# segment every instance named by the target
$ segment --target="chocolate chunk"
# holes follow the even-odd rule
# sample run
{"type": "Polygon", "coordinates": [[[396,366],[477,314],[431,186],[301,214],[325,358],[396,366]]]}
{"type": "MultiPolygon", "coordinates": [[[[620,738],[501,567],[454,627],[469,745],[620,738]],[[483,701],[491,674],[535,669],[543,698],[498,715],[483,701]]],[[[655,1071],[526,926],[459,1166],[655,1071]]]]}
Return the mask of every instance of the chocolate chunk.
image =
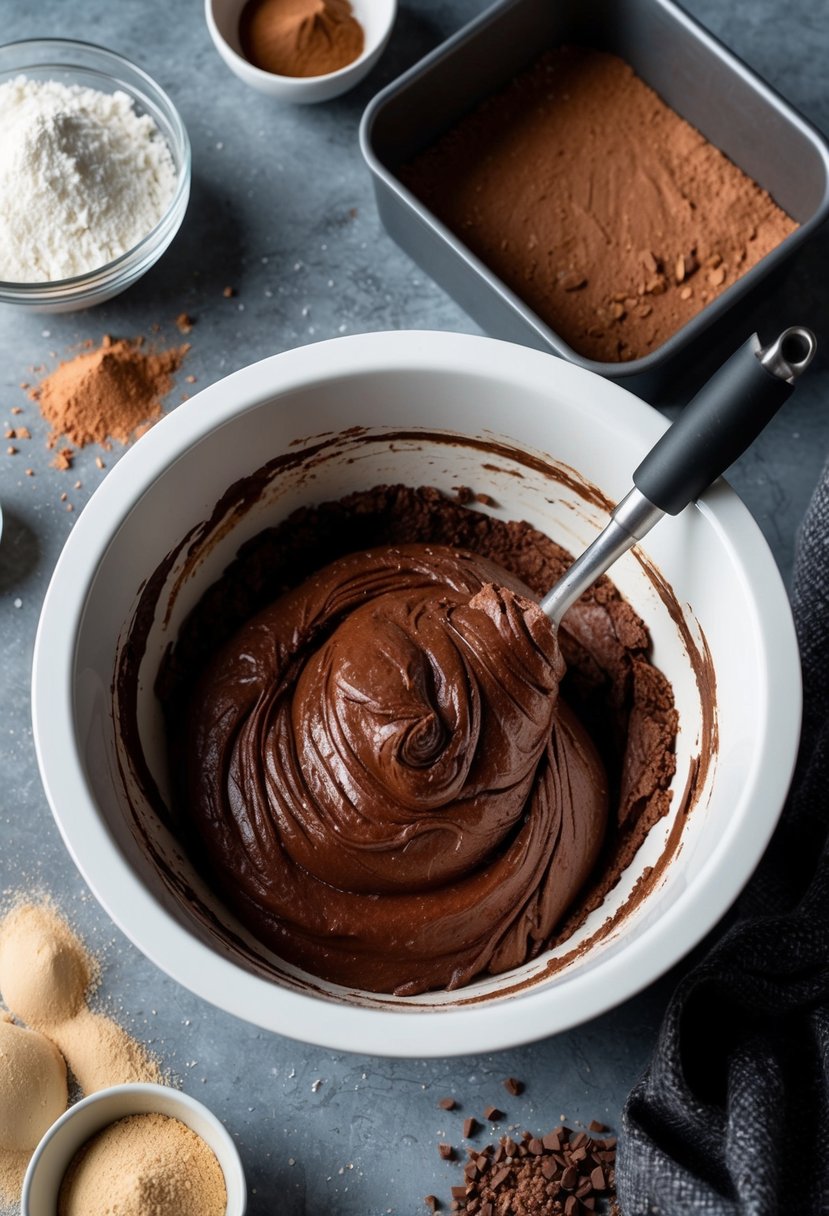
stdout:
{"type": "Polygon", "coordinates": [[[473,1117],[469,1117],[464,1121],[463,1128],[463,1137],[468,1139],[476,1135],[479,1130],[480,1126],[477,1120],[473,1117]]]}
{"type": "Polygon", "coordinates": [[[607,1126],[599,1121],[593,1119],[588,1126],[588,1131],[596,1133],[604,1133],[609,1130],[607,1126]]]}
{"type": "Polygon", "coordinates": [[[498,1122],[504,1118],[504,1112],[497,1107],[492,1105],[485,1108],[484,1113],[484,1117],[491,1122],[498,1122]]]}
{"type": "Polygon", "coordinates": [[[525,1087],[523,1082],[513,1077],[509,1077],[504,1080],[503,1085],[512,1096],[517,1096],[523,1093],[525,1087]]]}
{"type": "Polygon", "coordinates": [[[607,1184],[604,1172],[601,1166],[596,1166],[591,1173],[590,1178],[591,1185],[595,1191],[602,1191],[606,1189],[607,1184]]]}
{"type": "Polygon", "coordinates": [[[453,1146],[445,1142],[438,1143],[438,1151],[442,1159],[447,1160],[454,1160],[456,1156],[455,1150],[453,1146]]]}
{"type": "Polygon", "coordinates": [[[438,1101],[438,1107],[446,1111],[450,1111],[456,1108],[456,1100],[452,1097],[444,1097],[438,1101]]]}
{"type": "Polygon", "coordinates": [[[494,1173],[489,1183],[489,1184],[494,1191],[499,1188],[507,1179],[510,1175],[510,1169],[504,1165],[494,1173]]]}
{"type": "Polygon", "coordinates": [[[561,1179],[561,1184],[564,1189],[570,1191],[574,1190],[578,1183],[579,1176],[578,1172],[574,1166],[568,1164],[563,1173],[561,1179]]]}
{"type": "MultiPolygon", "coordinates": [[[[615,1137],[590,1135],[561,1125],[541,1137],[528,1130],[501,1135],[497,1144],[490,1143],[483,1147],[465,1146],[466,1160],[463,1167],[463,1186],[452,1186],[450,1210],[466,1216],[568,1216],[587,1216],[599,1212],[620,1216],[615,1206],[615,1137]]],[[[482,1129],[479,1121],[470,1117],[463,1126],[473,1134],[482,1129]]],[[[439,1153],[447,1158],[453,1147],[439,1141],[439,1153]]],[[[605,1125],[595,1121],[590,1125],[591,1131],[606,1131],[605,1125]]],[[[487,1107],[486,1118],[493,1118],[497,1108],[487,1107]]]]}
{"type": "Polygon", "coordinates": [[[441,1204],[439,1200],[436,1196],[429,1194],[424,1199],[424,1203],[433,1213],[441,1210],[441,1204]]]}

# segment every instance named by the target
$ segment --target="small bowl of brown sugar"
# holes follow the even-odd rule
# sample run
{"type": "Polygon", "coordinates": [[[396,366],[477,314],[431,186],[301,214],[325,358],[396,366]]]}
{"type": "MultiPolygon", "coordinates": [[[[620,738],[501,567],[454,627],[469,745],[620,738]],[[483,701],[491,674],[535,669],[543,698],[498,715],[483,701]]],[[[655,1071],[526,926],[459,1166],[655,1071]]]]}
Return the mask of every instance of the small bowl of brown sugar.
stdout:
{"type": "Polygon", "coordinates": [[[376,64],[389,40],[396,16],[397,0],[205,0],[205,18],[214,45],[227,66],[249,87],[279,100],[300,104],[316,103],[336,98],[360,82],[376,64]]]}
{"type": "Polygon", "coordinates": [[[219,1119],[200,1102],[166,1086],[150,1084],[128,1084],[101,1090],[74,1104],[46,1133],[32,1157],[23,1184],[20,1216],[42,1216],[46,1212],[61,1216],[103,1216],[114,1211],[127,1211],[154,1216],[243,1216],[246,1208],[246,1185],[239,1155],[233,1140],[219,1119]]]}

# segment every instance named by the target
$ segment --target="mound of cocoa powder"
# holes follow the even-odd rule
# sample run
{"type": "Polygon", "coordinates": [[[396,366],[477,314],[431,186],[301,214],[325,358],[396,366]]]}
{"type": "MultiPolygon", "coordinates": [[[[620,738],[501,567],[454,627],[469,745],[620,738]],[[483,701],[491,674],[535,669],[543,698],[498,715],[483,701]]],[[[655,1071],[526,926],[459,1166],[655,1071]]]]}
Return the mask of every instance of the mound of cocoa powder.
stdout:
{"type": "Polygon", "coordinates": [[[779,244],[797,227],[763,190],[673,110],[617,56],[583,47],[566,46],[545,52],[531,68],[475,109],[400,173],[406,184],[465,244],[578,353],[602,362],[627,361],[650,353],[779,244]]]}
{"type": "Polygon", "coordinates": [[[106,335],[97,349],[90,343],[78,354],[62,363],[29,391],[52,430],[50,446],[61,436],[79,448],[93,442],[103,444],[110,438],[126,444],[161,416],[163,399],[173,386],[173,374],[179,369],[189,348],[187,343],[164,350],[149,349],[140,337],[135,339],[113,338],[106,335]]]}

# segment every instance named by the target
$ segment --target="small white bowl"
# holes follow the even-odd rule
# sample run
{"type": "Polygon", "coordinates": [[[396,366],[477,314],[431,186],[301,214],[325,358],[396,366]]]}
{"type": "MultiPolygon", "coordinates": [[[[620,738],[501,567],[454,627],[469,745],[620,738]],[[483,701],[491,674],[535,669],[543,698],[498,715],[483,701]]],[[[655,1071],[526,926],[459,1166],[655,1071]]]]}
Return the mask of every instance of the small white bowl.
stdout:
{"type": "Polygon", "coordinates": [[[205,16],[209,32],[216,48],[228,67],[246,84],[258,91],[283,101],[299,104],[309,104],[327,101],[348,91],[365,77],[379,59],[389,39],[396,18],[397,0],[352,0],[354,16],[363,28],[365,38],[363,51],[357,59],[337,71],[320,76],[294,77],[268,72],[253,65],[243,56],[239,35],[239,19],[246,0],[205,0],[205,16]]]}
{"type": "Polygon", "coordinates": [[[136,1083],[108,1088],[92,1094],[69,1108],[44,1135],[31,1159],[24,1179],[21,1202],[21,1216],[41,1216],[56,1212],[61,1182],[75,1154],[90,1138],[115,1121],[131,1115],[157,1113],[178,1119],[201,1137],[214,1152],[224,1175],[227,1192],[226,1216],[243,1216],[246,1209],[246,1184],[238,1151],[229,1133],[217,1117],[196,1099],[165,1086],[136,1083]]]}
{"type": "Polygon", "coordinates": [[[68,86],[79,86],[107,93],[118,91],[128,94],[137,113],[149,115],[169,148],[177,178],[175,191],[161,219],[137,244],[112,261],[83,274],[62,280],[20,283],[0,281],[0,302],[38,313],[61,313],[86,308],[114,297],[132,285],[156,263],[172,241],[181,226],[189,199],[191,175],[191,150],[186,128],[172,100],[148,74],[117,53],[93,44],[63,39],[34,39],[0,45],[0,84],[20,75],[39,81],[54,80],[68,86]]]}

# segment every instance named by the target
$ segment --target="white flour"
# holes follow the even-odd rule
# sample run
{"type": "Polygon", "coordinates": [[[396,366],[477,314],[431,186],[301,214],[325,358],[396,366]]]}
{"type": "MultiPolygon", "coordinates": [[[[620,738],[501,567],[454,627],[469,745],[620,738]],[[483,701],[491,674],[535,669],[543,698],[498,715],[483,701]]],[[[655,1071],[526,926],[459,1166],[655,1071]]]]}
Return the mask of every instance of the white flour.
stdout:
{"type": "Polygon", "coordinates": [[[71,277],[101,267],[137,244],[161,219],[175,191],[176,172],[168,146],[150,116],[136,114],[130,98],[123,92],[110,93],[20,76],[0,86],[0,281],[43,282],[71,277]]]}

